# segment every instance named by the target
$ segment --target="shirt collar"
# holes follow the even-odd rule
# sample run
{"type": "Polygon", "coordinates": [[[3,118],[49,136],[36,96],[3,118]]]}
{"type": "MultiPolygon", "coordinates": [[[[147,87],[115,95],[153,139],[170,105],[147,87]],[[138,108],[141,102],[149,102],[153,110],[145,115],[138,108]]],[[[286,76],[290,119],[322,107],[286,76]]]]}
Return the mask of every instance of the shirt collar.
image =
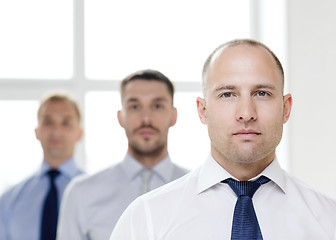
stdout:
{"type": "Polygon", "coordinates": [[[173,171],[174,169],[173,164],[170,159],[169,155],[168,155],[158,163],[152,168],[155,173],[159,176],[167,183],[172,180],[173,171]]]}
{"type": "Polygon", "coordinates": [[[265,168],[262,173],[259,174],[256,178],[260,177],[262,175],[267,177],[273,181],[284,193],[286,193],[285,176],[284,171],[281,167],[278,161],[277,157],[275,157],[275,158],[268,167],[265,168]]]}
{"type": "MultiPolygon", "coordinates": [[[[199,174],[197,186],[197,192],[198,194],[219,183],[223,180],[229,178],[235,178],[230,174],[215,161],[211,155],[209,155],[203,166],[201,168],[199,174]]],[[[284,172],[281,168],[278,162],[277,158],[275,158],[270,165],[265,168],[259,175],[252,179],[253,180],[263,175],[269,178],[286,194],[285,179],[284,172]]]]}
{"type": "MultiPolygon", "coordinates": [[[[132,179],[138,176],[140,173],[145,167],[138,161],[128,153],[127,153],[121,165],[124,171],[129,179],[132,179]]],[[[169,155],[168,155],[152,168],[154,172],[154,174],[156,174],[166,182],[168,182],[171,180],[173,172],[173,164],[170,159],[169,155]]]]}
{"type": "MultiPolygon", "coordinates": [[[[82,172],[77,166],[73,158],[74,157],[71,157],[63,163],[57,168],[61,173],[62,175],[67,177],[67,178],[71,179],[77,175],[78,175],[78,173],[82,172]]],[[[41,168],[39,172],[40,177],[44,176],[48,170],[49,171],[51,169],[50,165],[44,161],[43,162],[41,168]]]]}

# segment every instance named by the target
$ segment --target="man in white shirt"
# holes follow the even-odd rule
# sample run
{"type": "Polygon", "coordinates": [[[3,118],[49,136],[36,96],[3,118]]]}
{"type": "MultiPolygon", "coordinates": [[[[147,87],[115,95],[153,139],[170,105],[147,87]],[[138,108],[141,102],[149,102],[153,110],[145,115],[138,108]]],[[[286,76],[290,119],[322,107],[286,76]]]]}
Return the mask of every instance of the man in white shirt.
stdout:
{"type": "Polygon", "coordinates": [[[203,69],[203,90],[204,98],[197,98],[197,106],[200,119],[203,124],[207,124],[211,145],[211,153],[204,165],[176,181],[140,197],[129,206],[119,220],[109,240],[183,240],[187,239],[200,240],[209,239],[213,240],[232,239],[294,239],[311,240],[333,239],[336,227],[336,202],[331,199],[316,192],[281,169],[275,154],[276,148],[282,137],[283,125],[289,120],[292,104],[291,94],[284,95],[284,73],[280,62],[271,50],[261,43],[253,40],[244,39],[228,42],[218,47],[208,58],[203,69]]]}
{"type": "Polygon", "coordinates": [[[123,162],[102,171],[92,176],[74,180],[67,189],[62,203],[58,230],[57,239],[72,240],[103,240],[108,239],[117,221],[124,210],[135,198],[144,193],[167,183],[184,175],[187,171],[172,163],[168,154],[167,145],[168,129],[176,123],[177,111],[173,104],[174,87],[171,81],[163,74],[154,70],[142,70],[134,73],[125,78],[121,83],[120,91],[122,104],[122,108],[118,113],[118,119],[120,124],[125,130],[128,140],[128,151],[123,162]]]}

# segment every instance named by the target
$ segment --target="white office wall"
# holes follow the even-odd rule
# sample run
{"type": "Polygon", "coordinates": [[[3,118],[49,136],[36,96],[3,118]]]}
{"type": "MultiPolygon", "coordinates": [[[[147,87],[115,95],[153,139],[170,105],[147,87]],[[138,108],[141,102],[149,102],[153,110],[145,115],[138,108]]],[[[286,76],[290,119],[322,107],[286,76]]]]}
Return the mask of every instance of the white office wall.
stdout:
{"type": "Polygon", "coordinates": [[[294,104],[291,118],[289,124],[289,168],[291,173],[323,192],[336,198],[336,158],[334,150],[336,149],[336,39],[336,1],[332,0],[325,0],[321,1],[311,0],[296,0],[287,2],[288,30],[288,38],[287,42],[288,48],[287,60],[288,68],[288,86],[293,95],[294,104]]]}

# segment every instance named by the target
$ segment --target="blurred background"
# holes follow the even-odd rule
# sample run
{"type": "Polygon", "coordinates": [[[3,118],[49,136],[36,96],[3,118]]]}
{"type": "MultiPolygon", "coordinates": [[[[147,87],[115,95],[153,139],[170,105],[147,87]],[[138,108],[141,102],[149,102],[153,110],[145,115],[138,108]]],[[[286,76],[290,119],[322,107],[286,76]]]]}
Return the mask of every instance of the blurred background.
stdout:
{"type": "Polygon", "coordinates": [[[66,89],[78,99],[84,116],[83,123],[85,136],[78,146],[75,157],[80,166],[90,174],[121,161],[126,153],[127,143],[125,135],[117,120],[117,112],[120,108],[119,81],[130,73],[147,67],[161,71],[173,81],[176,87],[175,104],[178,110],[178,122],[170,131],[168,147],[173,161],[186,168],[193,169],[203,163],[210,149],[206,126],[199,121],[196,108],[196,97],[201,95],[201,68],[208,55],[221,43],[237,38],[252,38],[263,42],[275,52],[283,64],[286,75],[285,91],[293,94],[294,104],[291,119],[285,126],[283,139],[277,151],[281,166],[298,178],[324,193],[336,199],[336,163],[333,149],[336,149],[336,83],[335,79],[336,63],[336,2],[332,0],[317,1],[313,0],[206,0],[57,0],[0,0],[0,192],[31,174],[41,165],[42,151],[34,133],[37,122],[37,110],[40,99],[46,92],[57,89],[66,89]]]}

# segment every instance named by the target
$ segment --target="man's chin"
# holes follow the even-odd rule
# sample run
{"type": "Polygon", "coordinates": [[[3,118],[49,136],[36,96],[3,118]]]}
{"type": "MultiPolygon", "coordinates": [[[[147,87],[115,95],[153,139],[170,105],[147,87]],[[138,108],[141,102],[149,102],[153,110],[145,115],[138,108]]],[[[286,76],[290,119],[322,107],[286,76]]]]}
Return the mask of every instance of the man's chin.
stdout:
{"type": "Polygon", "coordinates": [[[146,143],[147,144],[139,144],[135,146],[132,146],[130,147],[134,150],[133,151],[140,155],[155,155],[161,152],[164,147],[146,143]]]}
{"type": "Polygon", "coordinates": [[[136,148],[135,150],[138,154],[145,155],[151,155],[155,153],[156,151],[157,153],[156,149],[150,148],[136,148]]]}
{"type": "Polygon", "coordinates": [[[262,159],[264,154],[263,154],[255,149],[251,148],[247,148],[241,149],[242,148],[238,149],[234,152],[232,152],[231,159],[234,162],[241,164],[251,164],[257,162],[261,159],[262,159]]]}
{"type": "Polygon", "coordinates": [[[259,159],[251,158],[239,158],[241,159],[236,159],[235,162],[239,164],[244,164],[249,165],[247,164],[252,164],[259,161],[259,159]]]}
{"type": "Polygon", "coordinates": [[[55,150],[49,151],[48,155],[53,158],[64,158],[65,154],[64,155],[64,150],[57,149],[53,149],[55,150]]]}

